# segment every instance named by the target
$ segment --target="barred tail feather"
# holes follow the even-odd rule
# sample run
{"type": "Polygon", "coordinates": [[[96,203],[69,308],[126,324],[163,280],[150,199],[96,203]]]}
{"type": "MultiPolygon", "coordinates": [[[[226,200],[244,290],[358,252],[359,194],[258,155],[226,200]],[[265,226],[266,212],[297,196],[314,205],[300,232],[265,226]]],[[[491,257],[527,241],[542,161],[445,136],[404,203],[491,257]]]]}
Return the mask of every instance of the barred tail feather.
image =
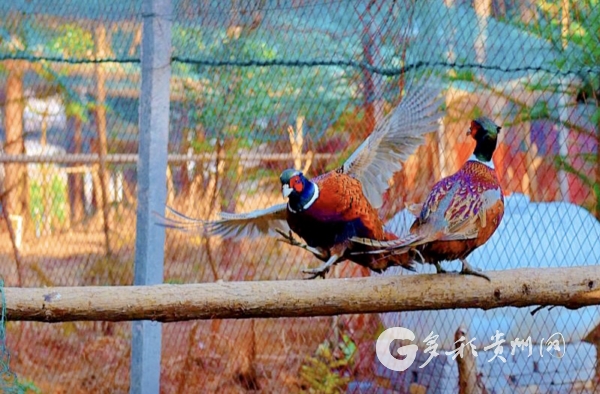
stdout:
{"type": "Polygon", "coordinates": [[[405,236],[405,237],[393,240],[385,241],[380,241],[372,239],[366,238],[354,237],[350,239],[353,242],[370,246],[375,248],[379,248],[383,250],[396,250],[416,246],[416,244],[420,244],[424,237],[418,234],[409,234],[405,236]]]}

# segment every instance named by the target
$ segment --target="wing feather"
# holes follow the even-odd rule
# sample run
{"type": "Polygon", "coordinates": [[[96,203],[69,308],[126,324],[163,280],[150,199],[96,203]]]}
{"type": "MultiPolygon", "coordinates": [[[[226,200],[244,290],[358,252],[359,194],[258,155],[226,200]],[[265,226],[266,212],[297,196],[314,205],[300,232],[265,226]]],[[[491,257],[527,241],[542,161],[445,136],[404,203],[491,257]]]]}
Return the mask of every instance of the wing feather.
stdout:
{"type": "Polygon", "coordinates": [[[277,230],[287,233],[290,231],[286,218],[286,203],[272,206],[262,210],[257,210],[246,213],[232,213],[220,212],[221,219],[211,221],[207,221],[191,218],[169,207],[166,208],[175,218],[171,218],[163,217],[156,213],[154,213],[158,218],[156,223],[165,227],[172,228],[183,231],[202,234],[208,236],[218,236],[225,239],[230,239],[239,240],[245,238],[251,238],[265,235],[274,236],[278,236],[277,230]]]}
{"type": "Polygon", "coordinates": [[[474,187],[466,180],[457,174],[439,182],[430,194],[424,206],[422,219],[425,224],[419,230],[440,235],[433,240],[440,240],[445,241],[474,239],[478,237],[480,228],[486,228],[487,222],[486,211],[502,197],[500,187],[489,189],[474,187]]]}
{"type": "Polygon", "coordinates": [[[424,135],[437,130],[439,126],[438,120],[444,115],[440,107],[442,103],[440,82],[433,79],[419,86],[411,86],[406,89],[407,93],[399,105],[379,123],[371,134],[357,149],[342,166],[340,171],[356,178],[361,182],[364,194],[375,209],[380,208],[383,203],[383,195],[389,186],[389,181],[394,173],[402,169],[402,164],[424,141],[424,135]]]}

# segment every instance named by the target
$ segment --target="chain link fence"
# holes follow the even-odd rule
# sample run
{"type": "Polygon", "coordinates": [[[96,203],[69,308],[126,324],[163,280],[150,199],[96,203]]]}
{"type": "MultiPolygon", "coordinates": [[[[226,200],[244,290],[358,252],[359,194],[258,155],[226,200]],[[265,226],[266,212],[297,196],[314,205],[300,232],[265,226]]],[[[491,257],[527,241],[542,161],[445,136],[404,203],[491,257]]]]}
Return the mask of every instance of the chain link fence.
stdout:
{"type": "MultiPolygon", "coordinates": [[[[594,264],[600,263],[600,159],[597,153],[600,139],[600,11],[596,0],[368,1],[295,0],[217,1],[173,0],[172,64],[167,205],[191,217],[215,219],[219,211],[244,212],[281,202],[279,173],[294,166],[312,177],[340,165],[373,129],[378,120],[402,99],[403,87],[433,73],[445,80],[446,113],[438,133],[433,132],[393,179],[380,215],[399,233],[412,221],[405,204],[422,202],[435,181],[456,171],[470,155],[474,146],[465,134],[471,118],[486,114],[503,126],[494,162],[508,201],[504,221],[490,242],[473,254],[471,263],[485,270],[594,264]]],[[[0,2],[0,114],[2,213],[0,224],[0,273],[6,286],[129,285],[133,283],[142,12],[141,0],[122,0],[118,2],[13,0],[0,2]]],[[[475,362],[478,387],[493,392],[582,392],[595,390],[598,379],[597,355],[599,314],[595,306],[576,311],[557,308],[535,312],[505,308],[491,311],[463,310],[318,318],[193,321],[163,325],[161,392],[399,392],[458,392],[458,369],[451,353],[459,327],[480,353],[475,362]],[[403,326],[414,331],[420,351],[417,362],[406,372],[390,372],[376,360],[375,340],[385,327],[403,326]],[[557,331],[564,336],[563,358],[545,351],[547,339],[557,331]],[[510,352],[512,341],[530,337],[535,348],[531,357],[510,352]],[[492,357],[496,331],[503,333],[505,363],[492,357]],[[431,331],[441,355],[421,369],[432,343],[431,331]]],[[[34,392],[127,392],[129,388],[131,327],[130,323],[84,322],[51,324],[11,321],[5,326],[11,368],[18,376],[22,390],[34,392]]],[[[237,242],[166,231],[165,282],[173,284],[247,280],[278,280],[303,278],[302,269],[320,263],[306,252],[269,238],[237,242]]],[[[351,263],[341,263],[329,277],[369,276],[369,272],[351,263]]],[[[407,274],[393,269],[385,275],[407,274]]]]}

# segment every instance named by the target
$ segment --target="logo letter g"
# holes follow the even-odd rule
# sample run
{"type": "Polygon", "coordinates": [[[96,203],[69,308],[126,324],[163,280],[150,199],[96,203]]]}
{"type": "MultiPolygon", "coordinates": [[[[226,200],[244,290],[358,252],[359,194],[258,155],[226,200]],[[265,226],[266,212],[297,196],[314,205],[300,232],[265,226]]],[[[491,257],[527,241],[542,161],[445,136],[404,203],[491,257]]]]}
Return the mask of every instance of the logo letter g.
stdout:
{"type": "Polygon", "coordinates": [[[412,331],[403,327],[391,327],[382,332],[376,342],[376,353],[379,360],[386,368],[399,372],[408,369],[413,363],[416,357],[418,346],[413,344],[400,347],[397,352],[401,356],[405,356],[404,359],[398,359],[393,356],[390,350],[391,343],[395,340],[414,340],[415,336],[412,331]]]}

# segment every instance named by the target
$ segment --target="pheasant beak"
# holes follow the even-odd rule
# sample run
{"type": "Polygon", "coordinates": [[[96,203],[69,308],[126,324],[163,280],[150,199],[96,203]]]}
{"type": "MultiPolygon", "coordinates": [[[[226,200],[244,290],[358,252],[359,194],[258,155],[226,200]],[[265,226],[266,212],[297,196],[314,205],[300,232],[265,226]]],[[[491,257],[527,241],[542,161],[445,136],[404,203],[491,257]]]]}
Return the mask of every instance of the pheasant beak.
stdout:
{"type": "Polygon", "coordinates": [[[291,193],[292,193],[294,189],[292,188],[287,184],[283,184],[282,187],[282,194],[284,198],[288,198],[291,193]]]}

